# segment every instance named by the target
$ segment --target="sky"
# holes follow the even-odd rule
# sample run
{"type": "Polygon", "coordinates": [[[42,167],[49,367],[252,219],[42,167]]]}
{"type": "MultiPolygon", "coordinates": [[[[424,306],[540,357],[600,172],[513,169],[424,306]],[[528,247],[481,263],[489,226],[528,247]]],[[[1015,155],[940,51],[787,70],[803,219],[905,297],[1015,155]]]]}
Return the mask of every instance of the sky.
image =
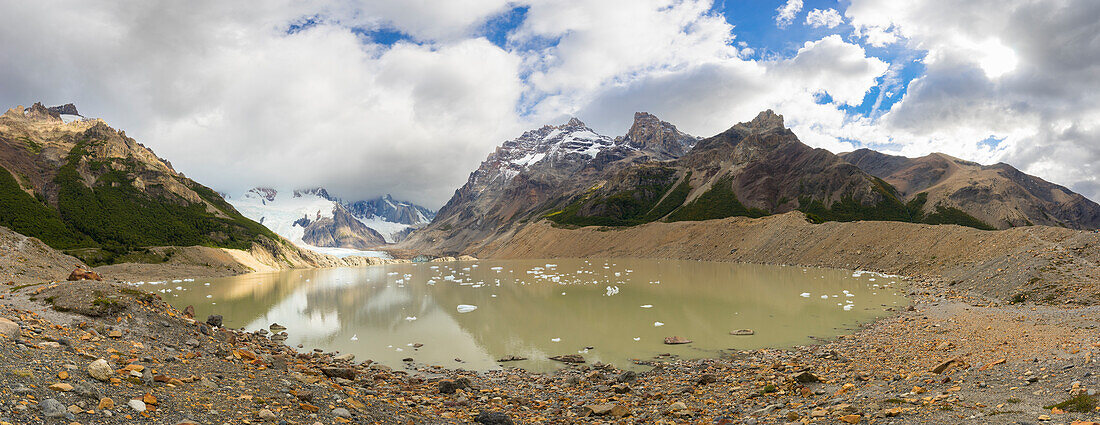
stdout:
{"type": "Polygon", "coordinates": [[[909,157],[941,152],[986,164],[1004,162],[1098,200],[1100,189],[1100,2],[1089,0],[841,0],[358,0],[226,0],[32,1],[0,0],[0,106],[74,103],[85,116],[101,118],[171,161],[177,170],[214,189],[234,195],[256,186],[325,188],[344,199],[363,199],[386,194],[438,209],[497,146],[529,129],[577,118],[609,137],[625,134],[636,110],[650,112],[695,136],[712,136],[769,108],[781,114],[804,143],[839,153],[865,147],[909,157]]]}

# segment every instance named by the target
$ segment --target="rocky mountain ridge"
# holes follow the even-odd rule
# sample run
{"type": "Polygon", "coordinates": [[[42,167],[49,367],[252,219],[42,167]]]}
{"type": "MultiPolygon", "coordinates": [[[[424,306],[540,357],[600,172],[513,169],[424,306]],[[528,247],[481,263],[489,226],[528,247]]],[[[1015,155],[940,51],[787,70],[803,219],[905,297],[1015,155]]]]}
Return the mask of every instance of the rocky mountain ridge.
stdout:
{"type": "Polygon", "coordinates": [[[905,161],[886,158],[876,162],[849,154],[839,155],[803,144],[785,124],[782,116],[768,110],[717,135],[701,139],[687,135],[648,113],[635,113],[635,122],[625,136],[612,138],[598,134],[575,118],[560,126],[545,126],[504,143],[482,163],[428,227],[412,235],[406,246],[446,253],[471,252],[505,240],[522,227],[545,218],[564,226],[631,226],[654,221],[706,220],[736,216],[759,217],[799,210],[813,222],[869,220],[883,220],[937,224],[957,224],[985,230],[1029,224],[1051,224],[1090,229],[1096,204],[1079,195],[1003,165],[984,167],[956,159],[951,167],[967,169],[1000,183],[983,184],[971,178],[954,178],[954,191],[942,196],[935,190],[945,185],[936,182],[920,184],[898,177],[896,168],[908,169],[915,177],[930,174],[899,165],[905,161]],[[1027,201],[1011,202],[1017,215],[990,215],[987,206],[1004,197],[1027,201]],[[1044,200],[1041,208],[1032,206],[1034,199],[1044,200]],[[946,202],[969,196],[971,201],[946,202]],[[991,192],[987,187],[1010,188],[991,192]],[[1061,219],[1043,220],[1044,214],[1061,219]]]}
{"type": "Polygon", "coordinates": [[[1000,163],[986,166],[937,152],[918,158],[889,155],[866,149],[857,151],[839,154],[842,158],[893,185],[906,200],[922,203],[924,212],[931,213],[938,207],[949,207],[961,210],[996,228],[1004,228],[1031,225],[1045,225],[1081,229],[1100,229],[1100,205],[1064,187],[1022,172],[1008,164],[1000,163]]]}
{"type": "Polygon", "coordinates": [[[467,182],[438,213],[435,220],[424,229],[413,233],[407,246],[447,246],[446,250],[453,250],[507,231],[511,224],[540,218],[539,214],[549,206],[562,202],[574,193],[588,189],[607,175],[635,163],[668,159],[679,145],[691,144],[695,139],[648,114],[638,114],[630,137],[613,138],[596,132],[575,117],[561,125],[549,125],[526,132],[515,139],[504,142],[470,176],[467,182]]]}

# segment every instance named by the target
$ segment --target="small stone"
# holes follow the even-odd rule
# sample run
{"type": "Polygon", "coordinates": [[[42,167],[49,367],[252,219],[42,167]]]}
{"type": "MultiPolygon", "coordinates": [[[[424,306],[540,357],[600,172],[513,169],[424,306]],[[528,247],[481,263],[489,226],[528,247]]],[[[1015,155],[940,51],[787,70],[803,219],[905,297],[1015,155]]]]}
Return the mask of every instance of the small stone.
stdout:
{"type": "Polygon", "coordinates": [[[287,328],[277,323],[272,323],[269,327],[270,331],[277,334],[287,330],[287,328]]]}
{"type": "Polygon", "coordinates": [[[109,410],[114,409],[115,405],[114,401],[110,398],[105,397],[100,399],[96,409],[103,410],[109,410]]]}
{"type": "Polygon", "coordinates": [[[729,332],[730,335],[739,336],[750,336],[755,334],[755,331],[751,329],[738,329],[740,330],[736,330],[729,332]]]}
{"type": "Polygon", "coordinates": [[[355,359],[355,355],[351,353],[347,353],[335,357],[334,360],[339,361],[351,362],[355,359]]]}
{"type": "Polygon", "coordinates": [[[617,394],[625,394],[631,392],[631,388],[627,383],[623,383],[621,384],[617,384],[611,386],[612,391],[617,394]]]}
{"type": "Polygon", "coordinates": [[[514,425],[514,423],[508,415],[502,412],[488,411],[482,411],[475,417],[474,422],[484,425],[514,425]]]}
{"type": "Polygon", "coordinates": [[[348,409],[344,408],[336,408],[332,410],[332,412],[333,416],[347,419],[352,417],[351,413],[348,409]]]}
{"type": "Polygon", "coordinates": [[[852,414],[850,415],[846,415],[839,418],[840,421],[850,424],[856,424],[860,422],[863,416],[859,415],[852,414]]]}
{"type": "Polygon", "coordinates": [[[683,337],[677,336],[672,336],[664,338],[664,344],[674,345],[679,344],[687,344],[692,342],[692,340],[683,337]]]}
{"type": "Polygon", "coordinates": [[[902,408],[897,407],[893,408],[887,409],[883,412],[886,417],[895,417],[901,415],[903,412],[902,408]]]}
{"type": "Polygon", "coordinates": [[[68,392],[73,390],[73,386],[69,384],[65,383],[57,383],[49,386],[48,388],[55,391],[64,392],[68,392]]]}
{"type": "Polygon", "coordinates": [[[184,308],[183,312],[182,312],[185,318],[190,319],[194,319],[195,311],[193,305],[189,305],[184,308]]]}
{"type": "Polygon", "coordinates": [[[668,410],[672,412],[687,410],[687,406],[682,402],[675,402],[670,405],[670,406],[668,410]]]}
{"type": "Polygon", "coordinates": [[[133,399],[128,402],[128,406],[135,411],[139,413],[143,412],[147,409],[146,404],[141,400],[133,399]]]}
{"type": "Polygon", "coordinates": [[[123,335],[121,331],[119,330],[113,330],[109,331],[107,336],[111,338],[121,338],[123,335]]]}
{"type": "Polygon", "coordinates": [[[261,409],[258,413],[258,417],[263,420],[268,421],[274,421],[276,418],[275,414],[271,411],[267,409],[261,409]]]}
{"type": "Polygon", "coordinates": [[[827,411],[823,409],[813,409],[810,414],[811,417],[815,418],[819,418],[827,416],[827,411]]]}

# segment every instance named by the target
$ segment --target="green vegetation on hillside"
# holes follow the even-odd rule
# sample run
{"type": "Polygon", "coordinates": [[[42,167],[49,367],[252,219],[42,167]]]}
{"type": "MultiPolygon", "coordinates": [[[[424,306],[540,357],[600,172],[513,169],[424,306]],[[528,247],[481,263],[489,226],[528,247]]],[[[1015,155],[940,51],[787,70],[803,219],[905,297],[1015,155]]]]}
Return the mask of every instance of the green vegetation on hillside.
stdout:
{"type": "Polygon", "coordinates": [[[860,220],[913,222],[914,212],[906,205],[900,199],[895,188],[877,177],[872,177],[871,181],[873,190],[881,196],[880,200],[875,205],[866,205],[856,200],[850,196],[846,196],[827,207],[819,200],[804,197],[799,199],[799,210],[805,213],[811,222],[819,223],[827,221],[839,221],[843,222],[860,220]]]}
{"type": "Polygon", "coordinates": [[[56,209],[45,203],[41,195],[32,196],[21,189],[14,175],[0,167],[0,225],[27,236],[38,238],[51,247],[64,250],[92,265],[106,264],[122,261],[163,261],[162,256],[152,255],[143,247],[172,245],[185,246],[199,245],[241,249],[247,249],[262,236],[278,239],[269,229],[242,216],[212,190],[185,179],[181,180],[206,202],[194,203],[181,199],[163,197],[140,190],[133,185],[133,177],[142,171],[134,159],[97,161],[87,157],[87,148],[101,141],[84,141],[77,144],[69,153],[66,164],[59,169],[54,181],[58,188],[56,209]],[[78,169],[82,162],[97,177],[91,187],[87,186],[78,169]],[[207,202],[221,211],[209,212],[207,202]]]}
{"type": "Polygon", "coordinates": [[[21,189],[17,181],[7,169],[0,166],[0,225],[21,234],[38,238],[51,247],[62,249],[84,246],[95,245],[91,239],[67,225],[56,211],[21,189]]]}
{"type": "Polygon", "coordinates": [[[263,234],[271,236],[270,231],[238,214],[214,193],[206,188],[194,184],[191,188],[207,201],[230,213],[232,217],[220,217],[208,211],[205,203],[193,203],[150,195],[135,188],[130,173],[136,171],[136,164],[122,161],[122,170],[111,168],[105,163],[89,162],[88,167],[102,173],[92,187],[86,186],[76,167],[85,153],[84,143],[78,143],[70,153],[68,163],[61,167],[55,181],[59,188],[58,206],[61,217],[74,228],[91,237],[105,250],[122,253],[146,246],[177,245],[181,246],[202,245],[241,249],[248,249],[257,236],[263,234]]]}
{"type": "Polygon", "coordinates": [[[923,192],[915,196],[907,205],[913,215],[913,222],[937,225],[942,224],[952,224],[974,228],[982,230],[996,230],[996,228],[957,208],[938,205],[935,207],[935,211],[926,215],[922,213],[923,208],[927,201],[927,193],[923,192]]]}
{"type": "Polygon", "coordinates": [[[732,178],[727,176],[717,179],[710,188],[690,203],[676,210],[668,217],[668,221],[698,221],[738,216],[761,217],[768,215],[767,211],[756,208],[748,208],[739,201],[732,188],[732,178]]]}
{"type": "MultiPolygon", "coordinates": [[[[556,224],[582,226],[632,226],[659,220],[663,218],[667,221],[696,221],[741,216],[757,218],[773,214],[765,209],[747,207],[739,201],[732,187],[732,176],[718,178],[708,190],[689,203],[684,203],[692,189],[690,183],[690,172],[673,188],[669,189],[674,170],[669,168],[656,167],[641,171],[637,177],[638,183],[633,189],[606,195],[598,195],[598,189],[594,189],[561,210],[545,216],[556,224]]],[[[879,178],[871,177],[872,190],[880,195],[878,203],[867,205],[848,195],[826,207],[822,200],[805,197],[798,199],[799,208],[811,222],[820,223],[831,221],[893,221],[934,224],[954,224],[992,231],[994,227],[956,208],[939,205],[929,215],[922,212],[927,200],[927,193],[921,193],[908,202],[903,202],[894,187],[879,178]]],[[[788,199],[782,199],[775,205],[783,205],[788,199]]]]}
{"type": "MultiPolygon", "coordinates": [[[[633,189],[618,192],[603,196],[591,192],[561,210],[548,214],[547,218],[559,224],[582,226],[632,226],[655,220],[668,212],[660,213],[670,207],[675,208],[679,203],[671,204],[672,201],[658,203],[669,191],[675,180],[675,169],[663,167],[651,167],[638,170],[637,183],[633,189]]],[[[668,197],[679,197],[681,204],[691,188],[685,181],[672,190],[668,197]]]]}

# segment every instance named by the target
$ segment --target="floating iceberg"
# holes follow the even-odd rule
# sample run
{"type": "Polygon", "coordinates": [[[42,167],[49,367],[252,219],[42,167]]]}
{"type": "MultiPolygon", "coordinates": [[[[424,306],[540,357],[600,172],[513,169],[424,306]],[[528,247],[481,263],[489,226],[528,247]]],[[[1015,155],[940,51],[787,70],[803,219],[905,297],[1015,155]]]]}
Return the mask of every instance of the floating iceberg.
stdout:
{"type": "Polygon", "coordinates": [[[457,311],[460,313],[468,313],[473,311],[477,309],[478,307],[474,305],[470,305],[462,304],[457,306],[457,311]]]}

